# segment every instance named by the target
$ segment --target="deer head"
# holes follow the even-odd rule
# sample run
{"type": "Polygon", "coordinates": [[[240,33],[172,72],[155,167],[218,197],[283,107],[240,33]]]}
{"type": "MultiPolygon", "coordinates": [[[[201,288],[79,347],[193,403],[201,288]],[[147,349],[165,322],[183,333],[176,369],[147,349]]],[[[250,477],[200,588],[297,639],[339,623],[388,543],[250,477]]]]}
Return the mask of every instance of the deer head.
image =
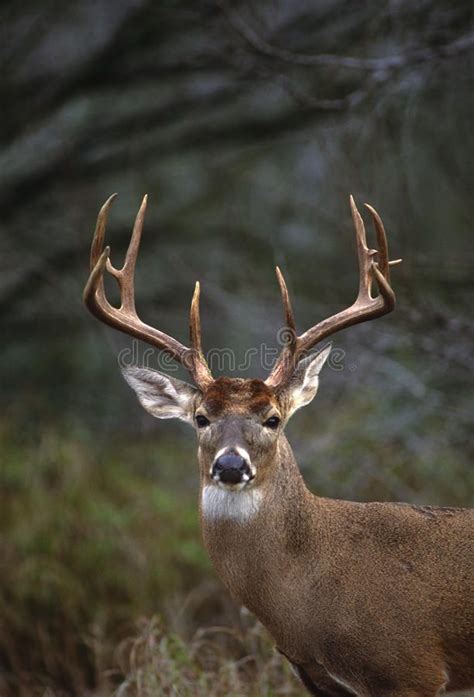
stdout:
{"type": "Polygon", "coordinates": [[[136,313],[134,295],[134,273],[147,202],[146,195],[137,215],[123,268],[116,269],[109,260],[110,248],[103,247],[106,223],[113,196],[104,205],[99,213],[91,251],[91,273],[84,291],[84,302],[94,315],[111,326],[146,342],[168,353],[189,371],[194,384],[190,384],[153,370],[135,367],[123,370],[125,379],[134,390],[144,408],[156,418],[179,418],[194,426],[198,439],[202,483],[230,490],[238,491],[262,485],[272,474],[283,431],[293,412],[310,402],[317,393],[319,374],[330,352],[329,346],[314,354],[309,353],[314,346],[342,328],[387,314],[395,307],[395,297],[390,284],[389,261],[385,231],[380,217],[372,207],[367,205],[375,227],[379,249],[368,248],[364,224],[351,196],[350,202],[355,228],[360,277],[358,295],[353,305],[298,335],[287,288],[281,270],[276,269],[284,310],[287,341],[269,377],[264,381],[259,379],[213,378],[202,351],[199,304],[200,286],[196,283],[190,311],[190,348],[159,330],[144,324],[136,313]],[[105,296],[103,276],[105,269],[118,281],[121,294],[120,308],[113,307],[105,296]],[[379,293],[373,298],[371,291],[375,282],[379,293]]]}

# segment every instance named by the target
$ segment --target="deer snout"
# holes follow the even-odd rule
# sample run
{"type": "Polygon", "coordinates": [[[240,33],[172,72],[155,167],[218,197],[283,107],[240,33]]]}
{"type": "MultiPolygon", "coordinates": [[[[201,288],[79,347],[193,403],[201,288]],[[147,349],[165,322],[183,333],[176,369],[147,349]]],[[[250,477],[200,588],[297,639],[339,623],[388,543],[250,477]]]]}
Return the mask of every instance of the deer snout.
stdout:
{"type": "Polygon", "coordinates": [[[247,459],[233,449],[231,449],[219,455],[215,460],[212,467],[211,474],[212,478],[217,482],[232,485],[246,483],[252,478],[252,473],[247,459]]]}

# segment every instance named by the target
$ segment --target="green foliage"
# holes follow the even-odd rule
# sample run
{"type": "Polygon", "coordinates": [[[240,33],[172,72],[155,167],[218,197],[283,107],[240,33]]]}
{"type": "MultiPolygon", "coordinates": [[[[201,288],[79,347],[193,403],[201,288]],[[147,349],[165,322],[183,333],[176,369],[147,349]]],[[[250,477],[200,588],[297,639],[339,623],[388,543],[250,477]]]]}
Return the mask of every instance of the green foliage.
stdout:
{"type": "MultiPolygon", "coordinates": [[[[474,505],[474,471],[470,464],[470,453],[463,443],[459,443],[442,409],[434,411],[430,406],[416,400],[411,404],[408,395],[395,399],[386,399],[380,392],[366,387],[346,395],[328,410],[318,409],[318,403],[300,415],[298,429],[300,436],[294,448],[310,488],[322,495],[365,501],[394,500],[468,507],[474,505]],[[400,428],[401,419],[406,420],[404,427],[400,428]]],[[[325,390],[323,376],[321,389],[325,390]]],[[[293,430],[292,424],[289,429],[290,437],[293,430]]]]}
{"type": "Polygon", "coordinates": [[[0,638],[0,652],[21,680],[28,680],[28,674],[37,670],[54,679],[59,677],[76,690],[90,680],[93,663],[88,641],[91,632],[102,634],[112,640],[125,635],[136,616],[164,607],[166,598],[189,591],[209,573],[209,565],[199,542],[196,498],[180,490],[178,507],[175,492],[170,488],[184,456],[178,447],[163,442],[158,449],[148,442],[125,444],[119,440],[92,451],[92,443],[50,430],[42,433],[38,442],[20,443],[17,437],[4,431],[1,445],[4,465],[0,471],[0,486],[4,503],[1,509],[3,571],[0,587],[0,613],[6,631],[0,638]],[[159,462],[160,475],[159,484],[151,473],[159,462]]]}

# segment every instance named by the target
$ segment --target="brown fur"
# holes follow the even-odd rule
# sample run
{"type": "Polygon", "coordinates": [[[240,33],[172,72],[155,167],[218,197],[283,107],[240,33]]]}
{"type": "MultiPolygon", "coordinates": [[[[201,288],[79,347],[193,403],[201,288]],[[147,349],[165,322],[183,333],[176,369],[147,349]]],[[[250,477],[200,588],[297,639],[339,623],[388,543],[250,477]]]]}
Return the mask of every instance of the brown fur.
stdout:
{"type": "Polygon", "coordinates": [[[446,684],[447,691],[474,688],[474,514],[469,510],[388,503],[358,503],[314,497],[306,488],[289,445],[281,429],[266,443],[256,438],[257,416],[273,408],[285,419],[289,395],[274,395],[263,382],[220,378],[199,400],[199,407],[214,415],[223,428],[215,430],[217,441],[200,448],[201,486],[209,485],[209,466],[226,424],[232,423],[232,438],[248,449],[257,467],[256,485],[265,493],[258,515],[246,521],[201,518],[204,542],[217,571],[233,596],[262,620],[281,650],[297,668],[305,684],[313,694],[339,697],[356,693],[360,697],[435,697],[446,684]],[[247,431],[249,419],[255,424],[247,431]]]}
{"type": "Polygon", "coordinates": [[[265,385],[265,383],[258,379],[249,380],[221,377],[214,381],[203,395],[202,401],[209,413],[216,416],[228,410],[238,410],[240,407],[253,413],[259,413],[276,402],[271,389],[265,385]]]}

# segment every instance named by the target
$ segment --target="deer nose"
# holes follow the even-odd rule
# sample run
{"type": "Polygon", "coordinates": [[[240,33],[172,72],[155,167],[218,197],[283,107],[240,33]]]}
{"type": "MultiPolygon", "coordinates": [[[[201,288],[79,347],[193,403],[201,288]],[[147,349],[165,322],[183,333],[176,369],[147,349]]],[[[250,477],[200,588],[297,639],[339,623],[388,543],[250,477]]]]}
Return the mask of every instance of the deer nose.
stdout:
{"type": "Polygon", "coordinates": [[[237,484],[249,481],[251,477],[251,471],[248,463],[241,455],[234,451],[230,450],[219,456],[215,461],[212,468],[212,478],[225,484],[237,484]]]}

